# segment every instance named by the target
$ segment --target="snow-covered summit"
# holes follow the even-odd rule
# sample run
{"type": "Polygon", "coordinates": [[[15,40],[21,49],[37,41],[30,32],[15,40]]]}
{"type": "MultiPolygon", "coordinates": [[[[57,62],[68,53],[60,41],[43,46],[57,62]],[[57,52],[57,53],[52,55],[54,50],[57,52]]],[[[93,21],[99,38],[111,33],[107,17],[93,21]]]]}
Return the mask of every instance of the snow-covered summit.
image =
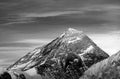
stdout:
{"type": "Polygon", "coordinates": [[[66,36],[71,36],[75,34],[83,34],[83,31],[79,31],[75,29],[71,28],[69,28],[63,33],[62,33],[60,37],[64,36],[68,37],[66,36]]]}
{"type": "Polygon", "coordinates": [[[77,41],[81,41],[84,37],[88,37],[81,31],[79,31],[77,30],[72,28],[68,28],[68,30],[67,30],[59,37],[62,38],[62,42],[71,43],[77,43],[77,41]]]}
{"type": "Polygon", "coordinates": [[[80,31],[77,30],[72,28],[68,28],[68,31],[65,32],[73,34],[74,33],[80,33],[80,34],[84,32],[80,31]]]}

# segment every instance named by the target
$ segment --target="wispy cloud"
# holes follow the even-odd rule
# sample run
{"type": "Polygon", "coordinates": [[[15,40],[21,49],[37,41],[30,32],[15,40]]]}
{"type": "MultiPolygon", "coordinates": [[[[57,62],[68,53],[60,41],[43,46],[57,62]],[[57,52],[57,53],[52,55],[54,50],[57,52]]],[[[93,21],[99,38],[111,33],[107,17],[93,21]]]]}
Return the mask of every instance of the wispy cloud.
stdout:
{"type": "Polygon", "coordinates": [[[31,47],[32,48],[28,47],[30,48],[24,47],[0,47],[0,67],[4,67],[8,66],[12,64],[21,57],[23,56],[35,48],[31,47]]]}
{"type": "MultiPolygon", "coordinates": [[[[50,17],[55,17],[54,22],[55,20],[56,22],[53,23],[56,23],[57,22],[57,19],[56,17],[59,17],[64,20],[68,22],[67,20],[71,19],[73,22],[77,19],[79,18],[81,20],[82,18],[82,20],[86,19],[87,20],[88,18],[92,19],[94,18],[95,20],[94,21],[96,21],[96,19],[100,21],[101,23],[101,21],[108,22],[114,22],[112,23],[116,22],[119,23],[119,19],[118,16],[120,16],[120,5],[112,4],[99,4],[95,5],[97,4],[90,5],[92,4],[84,6],[80,7],[82,6],[75,8],[73,6],[73,9],[66,8],[66,10],[61,10],[63,11],[57,10],[55,11],[50,9],[50,11],[40,12],[39,11],[27,12],[28,11],[17,13],[12,15],[8,15],[12,17],[12,18],[9,17],[5,19],[7,20],[5,24],[3,21],[3,24],[7,25],[21,23],[29,23],[36,22],[40,19],[41,20],[45,20],[43,19],[47,20],[52,18],[50,17]],[[77,16],[77,17],[75,16],[76,14],[77,16]],[[37,21],[36,19],[37,17],[37,21]]],[[[40,22],[42,25],[41,21],[40,22]]],[[[72,23],[71,21],[70,23],[72,23]]],[[[81,23],[83,23],[82,21],[81,23]]],[[[93,22],[95,23],[97,22],[93,22]]],[[[45,24],[47,24],[46,22],[45,24]]],[[[79,23],[80,25],[80,22],[79,23]]]]}
{"type": "Polygon", "coordinates": [[[105,11],[116,10],[120,10],[120,5],[110,4],[96,4],[98,5],[95,4],[93,5],[89,5],[82,8],[81,9],[85,11],[105,11]]]}
{"type": "Polygon", "coordinates": [[[17,60],[21,57],[26,54],[32,50],[37,47],[39,47],[51,41],[50,39],[23,39],[25,40],[15,41],[12,43],[8,43],[5,45],[6,44],[0,45],[0,65],[1,67],[5,67],[11,64],[17,60]],[[30,45],[31,46],[26,46],[26,44],[30,45]]]}
{"type": "Polygon", "coordinates": [[[23,17],[50,17],[63,15],[70,14],[79,14],[77,13],[82,14],[84,12],[80,11],[60,11],[62,12],[58,11],[57,12],[53,12],[41,13],[27,13],[19,14],[23,17]]]}
{"type": "Polygon", "coordinates": [[[52,17],[53,17],[65,15],[76,14],[81,14],[84,12],[82,11],[55,11],[51,12],[45,12],[47,13],[43,12],[45,13],[35,12],[31,12],[27,13],[29,12],[24,13],[20,13],[19,15],[19,13],[15,16],[14,16],[11,18],[6,19],[8,18],[5,19],[9,22],[7,22],[2,24],[2,25],[6,25],[17,24],[22,24],[36,22],[36,18],[44,18],[49,17],[47,18],[52,17]]]}
{"type": "Polygon", "coordinates": [[[23,40],[17,41],[14,42],[20,43],[24,43],[35,44],[45,44],[50,42],[52,40],[50,39],[27,39],[23,40]]]}

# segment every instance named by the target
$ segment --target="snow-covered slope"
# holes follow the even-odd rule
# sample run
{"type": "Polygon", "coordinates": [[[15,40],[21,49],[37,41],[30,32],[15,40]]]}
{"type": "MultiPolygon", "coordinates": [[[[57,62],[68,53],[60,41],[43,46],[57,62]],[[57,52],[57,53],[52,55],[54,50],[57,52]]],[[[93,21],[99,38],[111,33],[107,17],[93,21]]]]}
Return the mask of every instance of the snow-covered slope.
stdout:
{"type": "Polygon", "coordinates": [[[76,29],[69,28],[68,30],[51,42],[44,46],[40,48],[37,48],[20,59],[14,64],[9,67],[8,66],[8,70],[18,70],[26,72],[28,72],[31,70],[29,69],[34,69],[37,73],[41,75],[42,78],[44,78],[48,77],[52,79],[65,79],[67,78],[72,79],[76,79],[80,77],[85,70],[86,70],[92,65],[110,56],[107,54],[102,50],[87,36],[82,32],[80,31],[74,30],[76,29]]]}

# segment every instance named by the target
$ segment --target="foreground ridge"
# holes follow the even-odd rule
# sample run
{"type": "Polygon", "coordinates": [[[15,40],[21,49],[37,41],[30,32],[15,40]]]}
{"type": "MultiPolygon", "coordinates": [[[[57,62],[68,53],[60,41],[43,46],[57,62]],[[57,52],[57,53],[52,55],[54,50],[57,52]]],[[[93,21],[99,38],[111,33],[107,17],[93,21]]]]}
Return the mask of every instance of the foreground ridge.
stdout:
{"type": "Polygon", "coordinates": [[[82,79],[120,79],[120,50],[119,52],[104,60],[100,62],[99,62],[96,64],[92,66],[86,71],[85,72],[83,76],[79,78],[82,79]]]}

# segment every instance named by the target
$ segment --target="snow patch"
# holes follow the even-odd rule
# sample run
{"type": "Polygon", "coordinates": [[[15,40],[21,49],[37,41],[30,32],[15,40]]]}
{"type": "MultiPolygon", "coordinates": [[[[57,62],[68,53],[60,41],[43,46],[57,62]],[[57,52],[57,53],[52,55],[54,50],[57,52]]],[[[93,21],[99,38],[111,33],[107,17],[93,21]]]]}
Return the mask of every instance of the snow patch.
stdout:
{"type": "Polygon", "coordinates": [[[90,46],[85,50],[83,51],[87,53],[88,52],[92,51],[94,48],[92,45],[90,46]]]}
{"type": "Polygon", "coordinates": [[[81,58],[85,58],[83,57],[82,57],[85,53],[89,53],[89,52],[94,50],[95,49],[92,45],[90,46],[85,50],[81,50],[84,52],[80,54],[78,54],[81,58]]]}
{"type": "Polygon", "coordinates": [[[78,55],[83,61],[84,57],[81,55],[83,54],[78,54],[78,55]]]}
{"type": "Polygon", "coordinates": [[[64,33],[63,33],[59,36],[62,37],[66,34],[64,33]]]}
{"type": "Polygon", "coordinates": [[[36,49],[34,52],[34,55],[29,59],[31,59],[35,58],[38,53],[40,53],[41,50],[40,49],[36,49]]]}
{"type": "Polygon", "coordinates": [[[20,69],[23,68],[29,64],[30,63],[32,62],[30,60],[29,62],[23,64],[17,65],[16,65],[10,69],[14,69],[12,70],[16,69],[20,69]]]}
{"type": "Polygon", "coordinates": [[[30,69],[26,71],[25,72],[31,76],[33,76],[37,75],[37,70],[35,68],[31,68],[33,69],[30,69]]]}
{"type": "Polygon", "coordinates": [[[81,38],[77,37],[75,38],[71,38],[73,39],[68,40],[68,43],[72,43],[76,41],[81,40],[81,38]]]}

